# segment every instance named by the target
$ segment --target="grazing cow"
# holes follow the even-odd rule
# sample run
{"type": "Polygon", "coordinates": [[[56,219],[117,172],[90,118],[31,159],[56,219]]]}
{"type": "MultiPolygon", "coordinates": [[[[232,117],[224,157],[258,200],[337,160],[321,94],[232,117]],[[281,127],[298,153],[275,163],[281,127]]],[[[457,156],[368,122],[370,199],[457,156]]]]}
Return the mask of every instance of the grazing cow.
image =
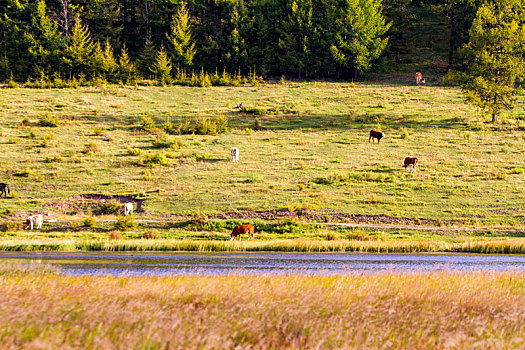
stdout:
{"type": "Polygon", "coordinates": [[[7,194],[11,192],[10,191],[8,184],[4,183],[0,183],[0,196],[1,198],[2,194],[6,197],[7,197],[7,194]]]}
{"type": "Polygon", "coordinates": [[[231,154],[232,162],[239,162],[239,152],[238,148],[235,147],[231,149],[231,154]]]}
{"type": "Polygon", "coordinates": [[[417,72],[415,75],[416,83],[419,87],[420,84],[425,84],[425,82],[426,82],[421,73],[422,72],[417,72]]]}
{"type": "Polygon", "coordinates": [[[26,229],[29,227],[33,230],[35,224],[37,230],[42,228],[43,219],[43,215],[39,214],[35,214],[37,215],[30,215],[27,219],[25,223],[24,229],[26,229]]]}
{"type": "Polygon", "coordinates": [[[133,203],[131,202],[127,202],[129,203],[125,203],[123,208],[125,216],[127,216],[133,212],[133,203]]]}
{"type": "Polygon", "coordinates": [[[371,130],[370,133],[369,140],[369,144],[371,139],[373,144],[373,139],[377,139],[379,144],[381,138],[385,137],[385,135],[384,133],[379,131],[371,130]]]}
{"type": "Polygon", "coordinates": [[[254,228],[253,224],[248,224],[244,225],[239,225],[234,228],[230,236],[230,241],[234,240],[238,235],[240,241],[241,239],[241,235],[244,234],[249,234],[249,239],[252,239],[254,234],[254,228]]]}
{"type": "Polygon", "coordinates": [[[404,164],[403,166],[405,169],[406,172],[409,166],[411,167],[411,172],[415,172],[417,170],[418,166],[418,158],[414,157],[406,157],[404,160],[404,164]]]}

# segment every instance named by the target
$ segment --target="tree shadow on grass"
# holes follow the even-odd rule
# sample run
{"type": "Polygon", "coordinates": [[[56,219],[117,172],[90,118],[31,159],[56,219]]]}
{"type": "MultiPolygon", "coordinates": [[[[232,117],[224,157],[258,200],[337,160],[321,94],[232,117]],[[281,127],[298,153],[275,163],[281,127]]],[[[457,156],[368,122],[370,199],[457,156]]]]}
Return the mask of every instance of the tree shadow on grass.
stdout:
{"type": "Polygon", "coordinates": [[[386,174],[396,173],[400,171],[398,170],[403,167],[399,167],[401,168],[392,168],[382,169],[378,169],[366,170],[373,173],[386,174]]]}
{"type": "Polygon", "coordinates": [[[253,127],[256,118],[263,129],[278,131],[290,130],[313,131],[344,130],[369,130],[375,128],[378,123],[385,127],[400,130],[409,126],[413,129],[437,128],[440,129],[458,129],[458,127],[465,127],[469,124],[460,118],[455,117],[449,118],[437,118],[432,119],[415,116],[409,116],[405,118],[393,117],[383,113],[367,114],[360,115],[356,117],[349,115],[323,115],[311,114],[265,115],[255,117],[248,115],[236,113],[232,113],[228,120],[231,127],[243,129],[253,127]],[[417,120],[418,117],[423,120],[417,120]]]}
{"type": "Polygon", "coordinates": [[[213,158],[202,158],[198,159],[199,162],[208,163],[213,163],[224,162],[228,161],[227,159],[213,158]]]}

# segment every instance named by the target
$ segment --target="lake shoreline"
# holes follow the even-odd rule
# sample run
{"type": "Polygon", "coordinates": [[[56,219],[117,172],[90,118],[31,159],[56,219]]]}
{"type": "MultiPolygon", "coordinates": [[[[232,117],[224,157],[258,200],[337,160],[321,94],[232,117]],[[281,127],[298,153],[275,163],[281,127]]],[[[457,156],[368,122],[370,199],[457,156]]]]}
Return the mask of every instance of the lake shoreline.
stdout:
{"type": "Polygon", "coordinates": [[[98,251],[119,252],[132,251],[214,252],[297,252],[310,253],[333,252],[384,253],[470,253],[493,254],[525,254],[525,239],[521,238],[501,239],[494,240],[476,239],[467,240],[460,242],[453,242],[437,239],[429,239],[413,241],[405,240],[389,240],[385,241],[377,240],[325,240],[297,239],[236,241],[222,240],[163,239],[142,239],[88,240],[52,238],[46,239],[15,239],[0,241],[0,251],[6,252],[13,251],[61,251],[65,252],[98,251]]]}

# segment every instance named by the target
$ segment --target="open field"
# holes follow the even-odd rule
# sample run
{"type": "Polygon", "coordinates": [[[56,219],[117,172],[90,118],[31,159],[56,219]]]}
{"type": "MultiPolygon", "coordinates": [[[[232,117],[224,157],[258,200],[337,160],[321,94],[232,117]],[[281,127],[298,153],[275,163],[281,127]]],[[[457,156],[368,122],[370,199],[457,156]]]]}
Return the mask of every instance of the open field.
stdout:
{"type": "MultiPolygon", "coordinates": [[[[2,89],[0,96],[0,181],[9,183],[13,192],[8,198],[0,198],[0,222],[23,220],[28,213],[45,212],[61,224],[44,224],[44,234],[62,238],[77,231],[86,217],[93,215],[97,222],[95,232],[108,232],[112,227],[103,220],[114,220],[116,215],[98,215],[115,200],[123,202],[133,200],[138,207],[135,219],[145,221],[138,227],[158,229],[163,238],[193,238],[195,229],[188,231],[181,223],[205,217],[211,220],[263,221],[269,224],[284,220],[303,222],[339,222],[447,227],[486,228],[494,232],[502,228],[512,229],[513,237],[520,236],[525,226],[525,148],[523,95],[513,115],[506,118],[504,124],[492,125],[484,122],[488,119],[464,104],[459,89],[432,86],[420,87],[384,84],[314,83],[264,84],[257,87],[170,88],[147,87],[108,87],[56,90],[2,89]],[[224,116],[229,120],[229,133],[218,135],[167,135],[162,126],[169,120],[176,130],[181,121],[224,116]],[[421,165],[418,174],[405,173],[401,165],[405,156],[418,156],[421,165]],[[379,145],[368,143],[368,130],[380,128],[387,136],[379,145]],[[44,127],[37,125],[41,116],[59,117],[59,127],[44,127]],[[151,117],[158,127],[150,131],[140,130],[141,116],[151,117]],[[240,148],[240,164],[229,161],[232,146],[240,148]],[[147,164],[154,154],[166,161],[165,165],[147,164]],[[263,130],[252,131],[256,118],[263,130]],[[233,108],[242,102],[245,110],[233,108]]],[[[469,232],[450,233],[441,236],[469,240],[469,232]]],[[[263,230],[258,239],[276,238],[277,230],[263,230]]],[[[219,239],[226,239],[227,227],[219,230],[202,229],[216,233],[219,239]]],[[[292,238],[310,239],[308,228],[292,238]]],[[[407,238],[419,235],[405,229],[400,236],[407,238]]]]}
{"type": "Polygon", "coordinates": [[[70,277],[23,266],[4,266],[0,275],[0,314],[1,340],[4,348],[126,348],[130,349],[191,348],[400,348],[412,349],[443,348],[455,349],[464,348],[523,348],[525,336],[525,290],[523,273],[463,273],[447,272],[403,275],[392,273],[342,277],[288,276],[244,276],[160,278],[154,277],[70,277]]]}

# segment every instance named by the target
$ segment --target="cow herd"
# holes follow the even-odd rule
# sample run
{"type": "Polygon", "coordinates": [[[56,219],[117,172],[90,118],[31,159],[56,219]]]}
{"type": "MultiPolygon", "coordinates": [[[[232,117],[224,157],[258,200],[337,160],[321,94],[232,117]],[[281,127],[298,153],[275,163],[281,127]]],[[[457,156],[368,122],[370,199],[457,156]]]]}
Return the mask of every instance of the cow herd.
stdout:
{"type": "MultiPolygon", "coordinates": [[[[238,225],[235,227],[230,235],[230,240],[234,240],[238,237],[240,241],[242,234],[249,234],[249,239],[253,238],[254,232],[254,227],[251,223],[244,225],[238,225]]],[[[24,228],[34,230],[32,228],[41,229],[44,221],[44,218],[42,214],[29,215],[25,222],[24,228]]],[[[417,157],[405,157],[403,166],[406,171],[416,172],[419,165],[417,157]]],[[[385,137],[385,135],[382,131],[370,130],[369,137],[369,143],[376,140],[379,145],[381,139],[385,137]]],[[[134,207],[132,202],[126,202],[121,209],[125,216],[130,215],[133,211],[134,207]]],[[[4,198],[10,193],[10,189],[7,183],[0,183],[0,198],[3,194],[4,198]]],[[[232,162],[237,163],[239,162],[239,150],[236,146],[231,149],[231,156],[232,162]]],[[[418,86],[425,83],[425,80],[419,71],[415,75],[416,83],[418,86]]],[[[241,103],[237,108],[241,108],[243,103],[241,103]]]]}

